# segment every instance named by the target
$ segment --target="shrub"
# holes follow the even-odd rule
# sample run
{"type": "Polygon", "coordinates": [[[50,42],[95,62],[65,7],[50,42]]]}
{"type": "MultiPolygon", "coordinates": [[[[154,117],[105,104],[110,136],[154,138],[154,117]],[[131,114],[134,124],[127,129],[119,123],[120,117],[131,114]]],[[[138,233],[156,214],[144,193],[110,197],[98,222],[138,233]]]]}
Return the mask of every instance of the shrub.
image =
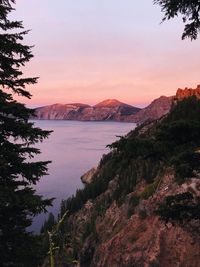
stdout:
{"type": "Polygon", "coordinates": [[[140,197],[143,199],[147,199],[152,196],[155,192],[159,184],[160,180],[158,178],[157,180],[150,184],[146,186],[146,187],[142,193],[141,193],[140,197]]]}
{"type": "Polygon", "coordinates": [[[140,199],[140,197],[138,196],[132,196],[129,201],[129,204],[127,213],[127,217],[129,218],[134,214],[135,208],[139,203],[140,199]]]}
{"type": "Polygon", "coordinates": [[[189,192],[184,192],[186,193],[183,193],[166,197],[164,202],[163,203],[159,205],[159,207],[156,212],[161,218],[163,220],[167,222],[169,221],[173,223],[174,222],[176,222],[181,223],[190,221],[194,219],[196,220],[200,220],[200,199],[194,199],[193,195],[189,192]]]}
{"type": "Polygon", "coordinates": [[[138,214],[140,219],[144,220],[147,216],[147,214],[146,210],[142,209],[138,211],[140,212],[138,214]]]}

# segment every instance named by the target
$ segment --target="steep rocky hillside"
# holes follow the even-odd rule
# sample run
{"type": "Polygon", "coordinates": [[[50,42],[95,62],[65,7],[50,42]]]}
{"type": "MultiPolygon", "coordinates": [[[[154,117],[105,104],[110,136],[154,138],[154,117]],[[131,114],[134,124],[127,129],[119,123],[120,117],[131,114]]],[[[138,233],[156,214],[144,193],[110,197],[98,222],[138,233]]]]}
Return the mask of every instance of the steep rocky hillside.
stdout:
{"type": "Polygon", "coordinates": [[[170,111],[171,107],[174,97],[170,97],[162,96],[157,99],[156,99],[149,105],[145,108],[141,110],[135,114],[127,117],[126,121],[133,121],[140,124],[149,121],[151,121],[159,119],[170,111]]]}
{"type": "MultiPolygon", "coordinates": [[[[54,255],[58,267],[70,266],[93,267],[178,267],[199,267],[200,249],[200,240],[199,236],[200,222],[200,155],[199,151],[200,145],[200,101],[194,97],[190,97],[176,103],[169,114],[159,120],[141,125],[120,140],[110,145],[111,152],[103,157],[97,169],[93,172],[93,176],[83,189],[77,191],[76,195],[62,202],[60,211],[61,216],[68,210],[68,218],[60,232],[61,239],[56,238],[54,242],[60,247],[60,251],[54,255]],[[78,261],[73,263],[73,258],[78,261]]],[[[48,257],[43,267],[49,266],[48,257]]]]}

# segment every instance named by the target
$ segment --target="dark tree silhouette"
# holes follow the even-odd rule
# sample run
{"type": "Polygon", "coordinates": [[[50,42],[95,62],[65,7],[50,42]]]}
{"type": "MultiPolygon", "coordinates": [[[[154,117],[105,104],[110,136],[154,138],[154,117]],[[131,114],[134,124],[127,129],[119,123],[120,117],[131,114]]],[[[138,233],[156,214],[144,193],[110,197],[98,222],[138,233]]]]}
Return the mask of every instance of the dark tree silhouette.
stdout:
{"type": "Polygon", "coordinates": [[[159,5],[161,6],[161,10],[164,12],[164,16],[163,21],[168,20],[175,17],[179,15],[179,14],[182,15],[183,22],[185,27],[182,35],[182,39],[189,38],[193,40],[197,39],[198,34],[200,30],[200,2],[197,0],[154,0],[154,3],[159,5]]]}
{"type": "Polygon", "coordinates": [[[33,157],[41,152],[32,145],[48,137],[50,132],[34,127],[34,124],[28,121],[29,117],[33,115],[33,111],[29,109],[14,99],[14,94],[29,98],[32,96],[25,88],[27,84],[35,84],[38,78],[25,78],[20,68],[33,57],[30,46],[23,44],[23,38],[29,32],[23,30],[22,22],[18,21],[10,21],[8,15],[12,10],[16,0],[0,0],[0,266],[15,266],[20,267],[37,266],[37,257],[35,249],[36,241],[34,236],[25,229],[30,226],[34,216],[46,210],[47,206],[51,205],[52,200],[43,198],[42,196],[37,195],[32,186],[38,182],[41,176],[47,174],[47,164],[50,162],[37,162],[33,161],[33,157]]]}

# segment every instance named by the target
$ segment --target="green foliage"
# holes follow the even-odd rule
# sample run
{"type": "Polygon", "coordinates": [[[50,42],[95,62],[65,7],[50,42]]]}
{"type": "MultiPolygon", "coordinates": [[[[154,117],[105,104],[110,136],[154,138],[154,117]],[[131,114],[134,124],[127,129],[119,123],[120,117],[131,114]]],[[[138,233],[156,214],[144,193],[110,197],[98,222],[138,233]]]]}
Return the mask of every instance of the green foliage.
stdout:
{"type": "Polygon", "coordinates": [[[96,217],[100,215],[100,216],[104,215],[105,212],[112,202],[113,200],[112,196],[108,195],[107,195],[102,198],[101,198],[94,200],[94,213],[96,217]]]}
{"type": "Polygon", "coordinates": [[[198,115],[200,111],[199,99],[194,96],[192,96],[190,97],[184,98],[184,99],[180,101],[175,105],[174,105],[172,110],[165,119],[165,122],[170,121],[177,121],[181,120],[192,121],[200,122],[200,119],[198,115]]]}
{"type": "Polygon", "coordinates": [[[48,217],[47,221],[46,219],[41,229],[41,233],[44,233],[48,231],[51,231],[52,229],[55,225],[57,223],[53,214],[50,212],[48,216],[48,217]]]}
{"type": "Polygon", "coordinates": [[[88,249],[81,253],[80,258],[80,266],[85,267],[86,267],[90,266],[94,253],[94,247],[89,247],[88,249]]]}
{"type": "MultiPolygon", "coordinates": [[[[51,267],[55,267],[56,265],[55,255],[55,251],[63,249],[64,245],[66,245],[66,240],[67,234],[62,232],[62,227],[66,220],[67,214],[67,212],[65,212],[65,213],[55,226],[53,227],[51,231],[47,231],[48,235],[49,245],[49,252],[48,252],[50,260],[50,265],[51,267]]],[[[69,258],[69,262],[75,263],[75,260],[73,261],[70,256],[69,258]]]]}
{"type": "MultiPolygon", "coordinates": [[[[180,184],[184,182],[188,178],[197,177],[200,170],[200,156],[199,152],[200,142],[199,135],[200,137],[200,101],[195,97],[189,97],[177,103],[167,117],[161,121],[156,130],[155,137],[159,142],[161,147],[165,147],[165,154],[163,155],[166,163],[173,166],[175,171],[175,179],[180,184]]],[[[189,193],[185,193],[167,197],[165,201],[160,206],[157,212],[163,220],[182,223],[195,219],[199,219],[200,203],[199,198],[194,198],[192,194],[188,192],[189,193]]]]}
{"type": "Polygon", "coordinates": [[[195,97],[191,97],[183,100],[177,103],[169,114],[158,126],[156,130],[155,137],[158,149],[160,148],[162,151],[162,157],[165,162],[169,165],[173,165],[175,169],[177,181],[181,182],[188,177],[194,177],[195,173],[199,171],[199,167],[200,159],[198,151],[200,145],[200,141],[199,137],[200,133],[200,119],[199,115],[200,109],[200,101],[195,97]]]}
{"type": "Polygon", "coordinates": [[[163,220],[167,222],[173,222],[171,223],[177,222],[182,224],[183,223],[188,222],[195,219],[196,220],[200,220],[200,199],[198,198],[194,199],[193,195],[189,192],[185,192],[187,193],[183,193],[166,197],[164,203],[160,204],[159,208],[157,209],[157,213],[161,218],[163,220]]]}
{"type": "Polygon", "coordinates": [[[33,157],[41,152],[33,145],[48,137],[50,132],[34,127],[34,123],[28,122],[29,117],[33,115],[33,111],[27,108],[22,104],[13,99],[13,95],[16,94],[30,99],[31,95],[26,89],[26,85],[35,84],[38,78],[25,77],[20,69],[33,57],[31,50],[32,47],[22,44],[24,38],[28,31],[24,31],[22,22],[9,20],[8,15],[13,9],[14,0],[4,0],[0,2],[0,258],[1,266],[18,266],[16,267],[38,266],[38,258],[40,245],[38,239],[26,232],[26,228],[31,225],[33,217],[38,214],[46,211],[46,207],[52,204],[52,199],[45,199],[41,196],[37,195],[32,186],[36,184],[42,176],[47,174],[47,164],[50,162],[33,162],[33,157]]]}
{"type": "Polygon", "coordinates": [[[110,181],[114,177],[115,173],[115,169],[114,164],[112,161],[107,162],[102,168],[100,172],[96,175],[91,183],[86,185],[84,188],[85,189],[77,190],[75,196],[74,195],[66,200],[61,201],[61,207],[60,212],[61,216],[66,210],[68,210],[70,215],[77,211],[90,199],[94,199],[104,192],[105,192],[108,187],[108,185],[110,181]]]}
{"type": "Polygon", "coordinates": [[[152,259],[150,263],[149,262],[149,267],[162,267],[160,264],[158,259],[152,259]]]}
{"type": "Polygon", "coordinates": [[[138,214],[140,219],[143,220],[147,217],[147,213],[146,210],[142,209],[138,211],[140,212],[138,214]]]}
{"type": "Polygon", "coordinates": [[[135,207],[139,204],[140,198],[140,197],[135,195],[130,198],[128,207],[127,216],[129,218],[133,215],[135,211],[135,207]]]}
{"type": "Polygon", "coordinates": [[[115,224],[114,228],[111,234],[112,237],[119,233],[123,228],[124,225],[122,224],[115,224]]]}
{"type": "Polygon", "coordinates": [[[44,225],[43,230],[40,236],[41,240],[41,253],[43,256],[43,260],[46,255],[50,256],[49,257],[49,263],[51,267],[55,267],[61,264],[64,264],[64,266],[73,266],[77,264],[78,263],[75,259],[74,255],[72,253],[72,249],[74,248],[75,244],[74,245],[75,238],[70,236],[69,233],[69,228],[67,224],[67,213],[69,212],[65,212],[63,216],[59,219],[57,223],[55,223],[55,221],[54,216],[50,213],[48,219],[44,225]],[[69,250],[65,249],[69,247],[69,250]]]}
{"type": "Polygon", "coordinates": [[[95,241],[98,241],[98,235],[96,229],[96,225],[95,220],[96,222],[96,216],[92,216],[90,220],[90,221],[85,224],[85,227],[83,235],[83,240],[84,240],[91,235],[92,235],[93,239],[95,239],[95,241]]]}
{"type": "Polygon", "coordinates": [[[159,5],[161,6],[161,10],[164,12],[164,16],[163,21],[168,20],[177,16],[180,14],[182,15],[183,22],[185,26],[184,31],[182,35],[182,39],[189,38],[193,40],[197,39],[197,36],[200,30],[200,5],[199,1],[193,0],[154,0],[154,3],[159,5]]]}
{"type": "Polygon", "coordinates": [[[198,151],[194,151],[187,149],[189,150],[184,151],[181,153],[176,157],[172,159],[173,165],[174,163],[175,172],[176,176],[175,177],[177,182],[180,184],[184,182],[186,178],[191,177],[196,177],[197,175],[197,173],[200,169],[200,155],[198,151]]]}
{"type": "Polygon", "coordinates": [[[100,167],[104,166],[112,157],[112,152],[111,152],[107,154],[103,154],[103,155],[100,161],[99,166],[100,167]]]}
{"type": "Polygon", "coordinates": [[[141,193],[140,197],[143,199],[147,199],[152,196],[155,192],[160,182],[160,180],[156,179],[158,180],[156,180],[152,183],[146,186],[146,187],[142,193],[141,193]]]}
{"type": "Polygon", "coordinates": [[[152,183],[160,170],[162,166],[159,161],[150,158],[146,159],[141,159],[139,156],[139,158],[131,160],[127,159],[126,167],[124,167],[123,162],[126,161],[126,158],[122,161],[121,166],[118,170],[119,175],[117,183],[117,187],[115,189],[113,193],[113,199],[116,200],[120,206],[123,202],[126,195],[134,191],[135,187],[139,181],[139,180],[143,178],[147,183],[152,183]]]}

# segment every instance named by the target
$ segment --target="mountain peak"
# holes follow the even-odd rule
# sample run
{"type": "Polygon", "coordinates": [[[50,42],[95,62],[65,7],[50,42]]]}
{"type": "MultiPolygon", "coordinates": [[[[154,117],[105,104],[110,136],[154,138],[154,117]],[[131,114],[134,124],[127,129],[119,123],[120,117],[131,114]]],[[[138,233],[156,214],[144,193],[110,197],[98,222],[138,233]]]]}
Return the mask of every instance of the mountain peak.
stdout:
{"type": "Polygon", "coordinates": [[[94,107],[115,107],[124,106],[128,107],[127,106],[131,107],[130,105],[123,103],[115,99],[107,99],[95,105],[94,107]]]}

